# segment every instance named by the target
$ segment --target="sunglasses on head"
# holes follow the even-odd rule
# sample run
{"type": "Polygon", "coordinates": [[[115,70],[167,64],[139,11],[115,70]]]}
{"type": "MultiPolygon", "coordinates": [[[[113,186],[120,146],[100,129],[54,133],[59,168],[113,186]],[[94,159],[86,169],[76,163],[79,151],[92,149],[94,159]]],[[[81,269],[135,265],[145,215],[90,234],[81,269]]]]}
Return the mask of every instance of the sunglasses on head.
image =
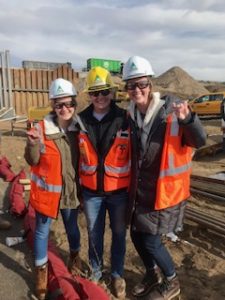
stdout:
{"type": "Polygon", "coordinates": [[[54,106],[54,108],[58,109],[62,109],[64,105],[66,108],[71,108],[75,106],[75,102],[74,101],[70,101],[70,102],[59,103],[55,103],[54,106]]]}
{"type": "Polygon", "coordinates": [[[148,81],[141,81],[137,82],[127,82],[125,88],[128,90],[135,90],[137,86],[139,89],[143,89],[149,86],[150,82],[148,81]]]}
{"type": "Polygon", "coordinates": [[[90,97],[91,96],[98,97],[100,93],[102,96],[108,96],[110,94],[110,90],[108,89],[104,90],[89,92],[90,97]]]}

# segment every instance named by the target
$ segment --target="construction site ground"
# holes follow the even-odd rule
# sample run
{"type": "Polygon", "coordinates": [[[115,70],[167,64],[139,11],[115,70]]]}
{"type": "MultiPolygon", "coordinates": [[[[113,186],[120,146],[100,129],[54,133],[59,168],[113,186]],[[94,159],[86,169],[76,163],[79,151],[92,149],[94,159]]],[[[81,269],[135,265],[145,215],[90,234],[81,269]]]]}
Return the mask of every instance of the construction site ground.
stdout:
{"type": "MultiPolygon", "coordinates": [[[[176,243],[167,240],[165,241],[171,252],[175,262],[181,285],[181,300],[221,300],[225,299],[225,291],[224,287],[225,273],[225,237],[208,230],[201,226],[186,220],[185,222],[184,231],[179,234],[180,241],[176,243]]],[[[0,236],[0,272],[1,276],[0,285],[0,300],[20,300],[35,299],[34,294],[34,283],[32,257],[32,253],[25,242],[12,247],[5,246],[5,238],[8,236],[19,236],[23,227],[23,219],[15,218],[7,212],[9,206],[8,193],[11,185],[0,179],[0,208],[2,213],[2,217],[12,222],[12,229],[5,231],[1,229],[0,236]]],[[[19,124],[15,129],[14,136],[11,136],[11,129],[10,122],[1,122],[0,129],[2,134],[1,139],[1,155],[6,156],[12,165],[12,169],[16,174],[24,167],[29,179],[29,168],[24,160],[23,156],[26,138],[25,124],[19,124]]],[[[144,270],[141,262],[130,240],[128,229],[127,236],[127,248],[125,266],[125,278],[127,282],[127,299],[132,299],[131,290],[134,285],[141,280],[144,270]]],[[[193,173],[205,176],[219,172],[225,171],[225,153],[204,156],[193,162],[193,173]]],[[[225,220],[225,204],[215,203],[211,200],[205,199],[199,196],[191,198],[188,205],[198,208],[220,219],[225,220]]],[[[68,252],[68,247],[63,225],[60,216],[53,224],[51,233],[51,237],[56,243],[60,254],[66,263],[68,252]]],[[[210,144],[216,143],[222,140],[220,128],[220,120],[214,120],[210,121],[204,121],[204,125],[209,136],[207,143],[210,144]]],[[[85,219],[82,213],[79,216],[79,222],[81,233],[81,255],[83,260],[87,262],[87,235],[85,219]]],[[[106,274],[109,273],[111,236],[108,221],[107,221],[105,237],[105,254],[104,258],[106,274]]],[[[28,199],[28,191],[25,198],[28,199]]]]}

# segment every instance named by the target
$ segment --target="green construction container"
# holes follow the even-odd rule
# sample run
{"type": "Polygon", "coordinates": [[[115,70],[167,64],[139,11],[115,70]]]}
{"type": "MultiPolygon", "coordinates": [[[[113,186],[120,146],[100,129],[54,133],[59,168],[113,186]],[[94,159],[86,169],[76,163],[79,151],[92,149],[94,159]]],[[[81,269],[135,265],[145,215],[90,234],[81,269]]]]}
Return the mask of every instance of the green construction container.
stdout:
{"type": "Polygon", "coordinates": [[[122,62],[118,60],[101,59],[97,58],[89,58],[87,61],[87,70],[89,70],[94,67],[98,66],[102,67],[106,69],[112,73],[121,73],[121,66],[122,62]]]}

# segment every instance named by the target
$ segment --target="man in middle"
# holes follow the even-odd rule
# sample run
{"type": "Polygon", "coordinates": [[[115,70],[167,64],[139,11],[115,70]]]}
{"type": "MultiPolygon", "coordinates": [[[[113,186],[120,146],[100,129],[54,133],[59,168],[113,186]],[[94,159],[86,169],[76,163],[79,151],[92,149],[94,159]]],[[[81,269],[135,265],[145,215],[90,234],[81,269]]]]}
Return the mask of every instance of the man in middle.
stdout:
{"type": "Polygon", "coordinates": [[[125,217],[125,212],[127,207],[128,191],[127,193],[130,177],[130,134],[127,119],[127,114],[125,110],[118,107],[112,99],[114,85],[110,74],[106,69],[99,67],[95,67],[90,70],[87,76],[86,87],[85,91],[90,97],[91,103],[86,109],[79,114],[80,132],[79,138],[80,158],[80,179],[83,191],[83,202],[84,212],[86,216],[89,238],[89,260],[92,270],[92,280],[97,282],[102,278],[103,262],[104,236],[106,212],[108,212],[112,234],[111,255],[111,269],[112,287],[114,295],[121,299],[125,298],[126,283],[123,277],[124,266],[126,230],[125,217]]]}

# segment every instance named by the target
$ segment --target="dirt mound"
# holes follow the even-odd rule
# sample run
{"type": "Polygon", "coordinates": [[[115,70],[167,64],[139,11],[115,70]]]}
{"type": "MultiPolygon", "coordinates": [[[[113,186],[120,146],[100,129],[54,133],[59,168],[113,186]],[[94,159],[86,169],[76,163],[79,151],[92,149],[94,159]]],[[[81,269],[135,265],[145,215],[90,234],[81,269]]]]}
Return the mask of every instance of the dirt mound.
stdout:
{"type": "Polygon", "coordinates": [[[225,91],[225,83],[219,82],[207,82],[201,81],[201,82],[205,87],[205,88],[211,92],[221,92],[225,91]]]}
{"type": "Polygon", "coordinates": [[[177,66],[170,69],[158,77],[157,78],[153,78],[154,90],[158,90],[159,91],[163,94],[170,93],[175,94],[180,97],[184,99],[189,99],[195,97],[202,95],[200,94],[208,93],[208,90],[204,87],[205,86],[193,78],[185,71],[179,67],[178,68],[177,66]]]}

